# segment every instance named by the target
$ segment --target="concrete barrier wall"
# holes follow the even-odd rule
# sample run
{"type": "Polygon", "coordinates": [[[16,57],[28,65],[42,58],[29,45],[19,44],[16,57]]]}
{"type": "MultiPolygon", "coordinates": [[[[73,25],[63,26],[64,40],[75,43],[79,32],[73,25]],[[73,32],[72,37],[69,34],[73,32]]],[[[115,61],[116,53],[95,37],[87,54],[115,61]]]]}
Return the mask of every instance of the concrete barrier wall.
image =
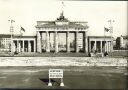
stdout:
{"type": "Polygon", "coordinates": [[[0,66],[126,66],[128,65],[127,60],[127,58],[114,58],[106,57],[102,58],[90,57],[0,57],[0,66]]]}

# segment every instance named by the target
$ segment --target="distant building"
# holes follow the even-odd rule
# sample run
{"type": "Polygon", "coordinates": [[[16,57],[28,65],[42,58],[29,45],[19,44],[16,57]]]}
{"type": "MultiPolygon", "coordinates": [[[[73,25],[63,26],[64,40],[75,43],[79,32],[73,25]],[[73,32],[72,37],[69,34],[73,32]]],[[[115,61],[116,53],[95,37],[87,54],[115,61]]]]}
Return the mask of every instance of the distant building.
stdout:
{"type": "Polygon", "coordinates": [[[117,37],[116,42],[116,49],[128,49],[128,36],[122,36],[122,35],[119,37],[117,37]]]}
{"type": "Polygon", "coordinates": [[[3,51],[9,51],[10,49],[10,39],[11,35],[7,34],[0,34],[0,49],[1,53],[3,51]]]}

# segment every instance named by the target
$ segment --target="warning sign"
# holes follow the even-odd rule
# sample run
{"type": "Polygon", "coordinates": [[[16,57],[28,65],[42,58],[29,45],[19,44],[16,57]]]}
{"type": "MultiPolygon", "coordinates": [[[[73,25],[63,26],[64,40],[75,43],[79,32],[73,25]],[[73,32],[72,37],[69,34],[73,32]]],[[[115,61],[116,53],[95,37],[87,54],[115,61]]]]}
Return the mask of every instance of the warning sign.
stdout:
{"type": "Polygon", "coordinates": [[[61,69],[49,69],[49,78],[63,78],[63,70],[61,69]]]}

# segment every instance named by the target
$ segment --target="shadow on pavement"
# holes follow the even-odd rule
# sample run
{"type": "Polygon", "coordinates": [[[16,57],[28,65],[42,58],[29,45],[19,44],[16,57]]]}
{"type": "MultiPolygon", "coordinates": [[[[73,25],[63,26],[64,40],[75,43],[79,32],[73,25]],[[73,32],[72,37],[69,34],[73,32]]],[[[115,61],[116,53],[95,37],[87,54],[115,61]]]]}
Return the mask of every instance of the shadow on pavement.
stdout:
{"type": "MultiPolygon", "coordinates": [[[[61,84],[57,81],[52,79],[51,80],[52,85],[59,86],[61,84]]],[[[49,79],[47,78],[41,78],[43,79],[40,78],[41,81],[47,85],[48,85],[49,79]]]]}

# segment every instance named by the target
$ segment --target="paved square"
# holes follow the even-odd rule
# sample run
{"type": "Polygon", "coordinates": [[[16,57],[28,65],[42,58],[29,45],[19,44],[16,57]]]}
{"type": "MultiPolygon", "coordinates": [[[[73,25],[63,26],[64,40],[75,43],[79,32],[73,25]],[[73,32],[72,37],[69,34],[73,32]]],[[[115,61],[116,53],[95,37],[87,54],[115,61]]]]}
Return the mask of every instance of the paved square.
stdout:
{"type": "Polygon", "coordinates": [[[127,59],[125,58],[99,58],[79,57],[0,57],[0,88],[19,89],[126,89],[127,85],[127,79],[128,75],[127,70],[126,64],[127,66],[127,59]],[[54,79],[52,80],[53,82],[54,83],[52,87],[49,87],[47,86],[48,82],[48,71],[50,68],[55,69],[63,69],[64,71],[64,82],[65,86],[64,87],[60,87],[59,84],[60,84],[60,80],[58,79],[54,79]],[[110,65],[112,66],[107,66],[110,65]]]}

